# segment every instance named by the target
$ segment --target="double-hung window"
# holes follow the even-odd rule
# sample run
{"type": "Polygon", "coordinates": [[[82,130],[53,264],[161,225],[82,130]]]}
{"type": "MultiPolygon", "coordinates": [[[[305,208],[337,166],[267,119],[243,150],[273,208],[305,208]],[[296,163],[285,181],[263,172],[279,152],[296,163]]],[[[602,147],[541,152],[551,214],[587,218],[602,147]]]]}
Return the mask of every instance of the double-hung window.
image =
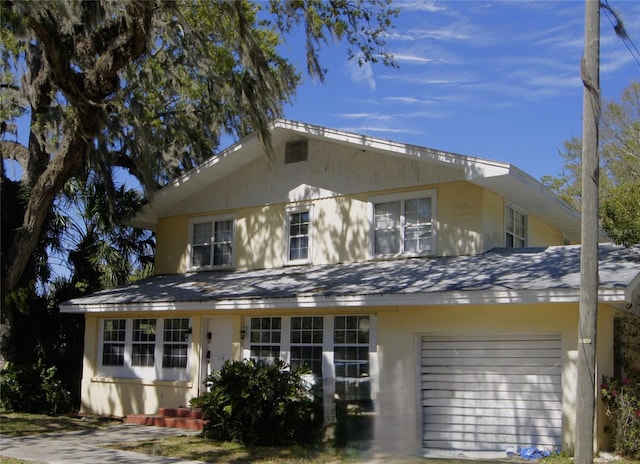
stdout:
{"type": "Polygon", "coordinates": [[[507,205],[505,209],[505,246],[508,248],[519,248],[526,247],[527,241],[527,218],[526,214],[512,205],[507,205]]]}
{"type": "Polygon", "coordinates": [[[187,364],[188,342],[188,336],[191,331],[189,327],[189,318],[164,319],[163,344],[163,368],[186,368],[187,364]]]}
{"type": "Polygon", "coordinates": [[[221,267],[228,267],[233,266],[233,254],[234,220],[231,218],[199,218],[190,222],[191,246],[190,267],[194,269],[202,268],[221,267]]]}
{"type": "Polygon", "coordinates": [[[190,318],[123,318],[121,319],[102,319],[100,323],[100,350],[98,354],[98,373],[102,376],[150,378],[157,378],[161,380],[185,380],[189,379],[188,364],[188,356],[190,347],[191,323],[190,318]]]}
{"type": "Polygon", "coordinates": [[[371,198],[373,211],[372,226],[373,232],[372,243],[372,255],[377,256],[402,255],[400,254],[415,255],[433,254],[435,250],[435,232],[434,227],[435,191],[428,191],[409,195],[405,194],[371,198]]]}
{"type": "Polygon", "coordinates": [[[310,258],[310,209],[308,208],[299,208],[287,210],[287,262],[291,264],[300,264],[307,263],[310,258]]]}
{"type": "Polygon", "coordinates": [[[102,364],[105,366],[123,366],[124,364],[125,341],[126,331],[126,319],[110,319],[104,321],[103,328],[103,343],[102,364]]]}
{"type": "Polygon", "coordinates": [[[281,317],[256,317],[251,319],[250,336],[250,355],[252,359],[263,361],[272,361],[280,357],[281,329],[281,317]]]}
{"type": "Polygon", "coordinates": [[[133,326],[132,353],[132,366],[146,366],[144,367],[154,366],[155,362],[156,321],[156,319],[133,319],[133,326]]]}

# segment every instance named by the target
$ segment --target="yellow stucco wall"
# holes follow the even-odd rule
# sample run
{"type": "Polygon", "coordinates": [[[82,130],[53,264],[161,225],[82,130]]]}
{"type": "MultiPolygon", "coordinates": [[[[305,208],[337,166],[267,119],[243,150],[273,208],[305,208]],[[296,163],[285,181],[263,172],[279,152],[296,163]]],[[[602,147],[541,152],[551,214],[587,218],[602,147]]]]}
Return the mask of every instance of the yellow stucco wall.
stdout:
{"type": "MultiPolygon", "coordinates": [[[[286,258],[286,225],[285,221],[287,208],[303,205],[311,206],[311,255],[313,264],[326,264],[367,260],[369,256],[371,235],[370,231],[371,211],[367,193],[348,196],[332,196],[289,204],[281,203],[235,210],[215,211],[189,216],[184,215],[160,218],[157,227],[157,243],[155,269],[157,274],[182,273],[188,271],[189,220],[198,217],[233,214],[236,222],[234,252],[235,256],[235,267],[239,269],[258,269],[284,266],[286,258]]],[[[504,246],[504,199],[487,190],[467,182],[450,182],[417,189],[390,190],[374,193],[377,195],[426,190],[430,190],[436,193],[436,255],[443,256],[478,254],[497,246],[504,246]]],[[[528,217],[529,244],[533,246],[562,245],[562,234],[533,216],[528,217]]]]}
{"type": "MultiPolygon", "coordinates": [[[[578,304],[565,304],[511,305],[469,305],[413,307],[380,307],[371,312],[363,308],[324,309],[319,307],[311,311],[316,314],[349,313],[376,314],[374,362],[378,377],[376,382],[378,393],[376,405],[375,446],[382,452],[414,453],[420,450],[420,409],[418,397],[419,367],[418,340],[422,335],[507,334],[525,334],[547,333],[560,334],[562,338],[563,439],[565,449],[573,450],[575,427],[577,340],[578,304]]],[[[164,311],[141,313],[86,315],[85,355],[82,386],[82,412],[120,416],[135,413],[155,413],[158,408],[185,405],[198,394],[203,376],[201,372],[204,336],[207,329],[205,321],[212,316],[231,316],[233,320],[233,345],[231,352],[234,360],[243,357],[239,333],[243,317],[266,314],[264,310],[208,311],[204,312],[164,311]],[[189,355],[190,379],[179,382],[106,377],[98,375],[97,365],[99,353],[98,344],[99,319],[107,317],[191,317],[193,331],[189,355]]],[[[598,320],[598,379],[613,372],[613,308],[601,304],[598,320]]],[[[606,447],[604,412],[599,402],[597,428],[597,445],[606,447]]],[[[296,311],[273,308],[268,315],[292,315],[296,311]]]]}
{"type": "MultiPolygon", "coordinates": [[[[563,363],[563,438],[565,450],[574,450],[577,359],[577,304],[550,304],[546,305],[506,305],[486,306],[470,305],[416,308],[401,308],[395,311],[381,311],[378,315],[378,334],[380,377],[379,417],[376,432],[376,445],[383,450],[395,452],[420,448],[420,408],[418,403],[417,362],[417,341],[421,335],[466,334],[515,334],[560,333],[562,337],[563,363]],[[403,431],[416,431],[416,433],[397,433],[403,431]]],[[[598,376],[613,372],[612,344],[613,328],[611,308],[601,307],[599,317],[598,376]]],[[[598,444],[606,444],[604,429],[605,418],[600,406],[597,429],[598,444]]]]}
{"type": "Polygon", "coordinates": [[[156,274],[161,274],[184,273],[187,269],[187,245],[189,241],[188,232],[188,217],[183,215],[171,217],[160,218],[157,225],[156,234],[156,246],[154,268],[156,274]]]}
{"type": "Polygon", "coordinates": [[[528,231],[529,237],[528,242],[528,246],[533,247],[563,245],[563,240],[562,233],[556,229],[543,222],[537,217],[532,215],[528,215],[528,231]]]}

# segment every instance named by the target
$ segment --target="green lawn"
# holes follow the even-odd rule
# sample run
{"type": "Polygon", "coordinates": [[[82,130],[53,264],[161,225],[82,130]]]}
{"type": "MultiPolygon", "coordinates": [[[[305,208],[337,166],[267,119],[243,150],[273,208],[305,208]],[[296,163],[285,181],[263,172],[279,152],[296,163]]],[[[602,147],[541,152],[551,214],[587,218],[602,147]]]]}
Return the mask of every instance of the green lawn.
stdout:
{"type": "MultiPolygon", "coordinates": [[[[222,443],[204,439],[198,436],[178,436],[159,440],[150,440],[138,442],[126,442],[109,446],[123,450],[223,464],[245,464],[249,463],[264,464],[351,464],[371,462],[364,454],[356,449],[349,449],[337,451],[331,447],[306,448],[298,446],[282,448],[270,447],[248,447],[235,443],[222,443]]],[[[80,431],[122,423],[108,419],[93,417],[63,416],[52,417],[43,415],[10,413],[0,413],[0,433],[15,436],[22,436],[45,433],[54,433],[80,431]]],[[[431,460],[414,457],[395,457],[374,460],[382,464],[468,464],[472,461],[431,460]]],[[[572,464],[573,460],[564,456],[560,456],[538,461],[543,464],[572,464]]],[[[0,464],[23,464],[27,462],[0,456],[0,464]]],[[[517,459],[483,461],[493,464],[504,462],[519,463],[530,462],[517,459]]],[[[640,461],[630,461],[618,460],[615,464],[640,464],[640,461]]]]}

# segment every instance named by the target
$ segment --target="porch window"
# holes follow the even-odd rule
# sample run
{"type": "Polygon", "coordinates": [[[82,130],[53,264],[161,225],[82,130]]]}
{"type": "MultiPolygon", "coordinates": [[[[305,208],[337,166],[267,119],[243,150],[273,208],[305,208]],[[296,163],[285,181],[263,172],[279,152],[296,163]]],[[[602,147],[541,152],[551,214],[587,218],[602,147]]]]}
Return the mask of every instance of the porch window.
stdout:
{"type": "Polygon", "coordinates": [[[527,242],[527,236],[526,232],[527,228],[527,218],[526,214],[515,207],[507,204],[505,214],[505,246],[508,248],[518,248],[525,247],[527,242]]]}
{"type": "Polygon", "coordinates": [[[187,368],[187,363],[189,325],[189,318],[164,319],[163,342],[163,368],[187,368]]]}
{"type": "Polygon", "coordinates": [[[191,223],[191,258],[190,267],[196,269],[200,268],[221,267],[228,267],[233,265],[233,241],[234,223],[233,219],[222,219],[218,220],[210,219],[203,220],[191,223]]]}
{"type": "Polygon", "coordinates": [[[435,250],[433,228],[434,217],[433,206],[433,192],[429,191],[411,195],[391,195],[372,199],[373,207],[373,217],[372,222],[373,240],[372,255],[377,256],[407,254],[411,255],[431,253],[435,250]]]}
{"type": "Polygon", "coordinates": [[[266,361],[272,361],[280,356],[281,330],[282,322],[280,317],[255,317],[251,319],[250,342],[250,353],[251,359],[266,361]]]}
{"type": "Polygon", "coordinates": [[[154,366],[155,360],[156,321],[156,319],[133,319],[132,366],[154,366]]]}
{"type": "Polygon", "coordinates": [[[125,341],[126,329],[126,319],[110,319],[104,321],[103,330],[103,345],[102,364],[106,366],[123,366],[124,362],[125,341]]]}
{"type": "Polygon", "coordinates": [[[370,320],[368,314],[359,316],[335,316],[334,321],[334,343],[335,389],[337,397],[348,402],[363,404],[371,401],[371,387],[369,354],[370,336],[370,320]]]}
{"type": "Polygon", "coordinates": [[[323,331],[323,326],[324,318],[315,316],[307,316],[303,317],[292,317],[290,334],[291,340],[291,347],[290,364],[292,369],[308,369],[317,377],[322,378],[323,331]]]}

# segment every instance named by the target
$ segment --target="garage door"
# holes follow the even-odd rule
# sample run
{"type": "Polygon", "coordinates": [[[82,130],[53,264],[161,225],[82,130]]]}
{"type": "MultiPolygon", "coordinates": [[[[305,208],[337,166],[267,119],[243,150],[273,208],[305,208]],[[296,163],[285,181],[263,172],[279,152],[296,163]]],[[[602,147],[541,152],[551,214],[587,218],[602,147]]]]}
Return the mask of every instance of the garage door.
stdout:
{"type": "Polygon", "coordinates": [[[422,401],[423,447],[426,455],[459,454],[478,452],[503,452],[517,447],[562,448],[562,393],[561,362],[562,356],[560,335],[538,335],[496,336],[425,336],[421,338],[421,397],[422,401]]]}

